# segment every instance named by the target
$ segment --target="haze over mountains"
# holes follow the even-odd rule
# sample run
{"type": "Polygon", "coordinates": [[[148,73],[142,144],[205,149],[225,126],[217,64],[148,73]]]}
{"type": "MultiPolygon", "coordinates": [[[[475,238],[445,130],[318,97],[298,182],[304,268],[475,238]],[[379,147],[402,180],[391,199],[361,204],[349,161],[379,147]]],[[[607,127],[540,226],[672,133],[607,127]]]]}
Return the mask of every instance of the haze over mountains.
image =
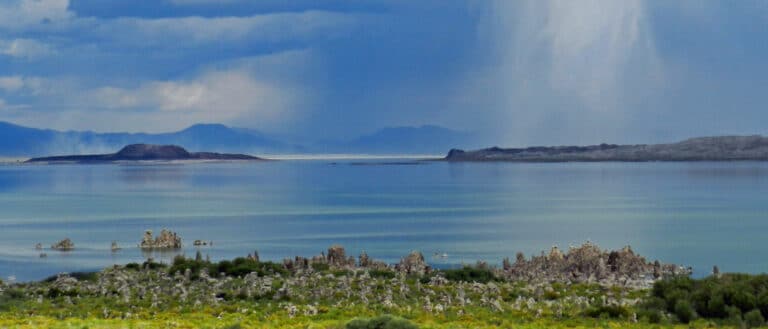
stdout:
{"type": "Polygon", "coordinates": [[[418,127],[392,127],[379,130],[372,134],[361,136],[349,141],[318,143],[314,149],[327,153],[383,154],[443,154],[457,145],[477,146],[482,145],[477,143],[478,138],[475,134],[457,131],[434,125],[426,125],[418,127]]]}
{"type": "Polygon", "coordinates": [[[348,141],[309,141],[297,144],[283,141],[279,138],[250,129],[229,127],[221,124],[197,124],[180,131],[154,134],[144,133],[99,133],[87,131],[61,131],[25,127],[5,122],[0,122],[0,157],[30,157],[54,155],[109,153],[114,152],[129,144],[168,144],[179,145],[191,151],[231,152],[252,154],[343,153],[374,154],[443,154],[448,150],[455,147],[476,147],[474,135],[436,126],[407,127],[385,128],[374,133],[348,141]]]}

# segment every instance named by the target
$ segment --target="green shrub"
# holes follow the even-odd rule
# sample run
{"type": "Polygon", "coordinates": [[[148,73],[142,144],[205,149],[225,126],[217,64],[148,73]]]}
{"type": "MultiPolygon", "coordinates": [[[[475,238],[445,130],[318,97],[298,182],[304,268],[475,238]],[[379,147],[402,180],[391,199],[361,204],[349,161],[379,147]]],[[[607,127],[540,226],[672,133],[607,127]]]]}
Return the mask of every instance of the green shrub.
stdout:
{"type": "Polygon", "coordinates": [[[758,309],[760,310],[763,316],[764,317],[768,317],[768,290],[764,291],[762,291],[758,296],[756,301],[758,309]]]}
{"type": "Polygon", "coordinates": [[[392,316],[381,316],[369,319],[358,319],[350,321],[346,326],[346,329],[417,329],[419,327],[405,319],[390,317],[392,316]]]}
{"type": "Polygon", "coordinates": [[[16,288],[7,288],[7,290],[0,292],[0,311],[7,311],[16,306],[24,302],[26,298],[23,290],[16,288]]]}
{"type": "Polygon", "coordinates": [[[461,269],[450,269],[442,271],[447,279],[451,281],[477,282],[482,283],[486,283],[496,279],[494,275],[490,269],[484,269],[473,267],[466,266],[461,269]]]}
{"type": "Polygon", "coordinates": [[[680,322],[684,323],[688,323],[695,318],[695,313],[693,308],[690,303],[686,300],[680,300],[677,301],[674,307],[674,313],[677,317],[680,322]]]}
{"type": "Polygon", "coordinates": [[[206,262],[202,261],[185,258],[184,256],[179,255],[173,258],[173,262],[171,266],[168,271],[171,274],[179,273],[182,274],[188,269],[190,270],[190,275],[192,280],[199,278],[199,273],[201,269],[207,269],[210,264],[206,262]]]}
{"type": "Polygon", "coordinates": [[[726,306],[726,311],[728,320],[729,320],[735,324],[740,324],[742,319],[742,313],[739,308],[738,308],[734,306],[726,306]]]}
{"type": "MultiPolygon", "coordinates": [[[[68,274],[68,277],[69,276],[76,279],[80,281],[95,281],[98,277],[98,272],[73,272],[68,274]]],[[[48,283],[56,281],[59,276],[57,275],[52,275],[54,276],[50,276],[43,280],[43,282],[48,282],[48,283]]]]}
{"type": "Polygon", "coordinates": [[[88,281],[93,282],[97,280],[98,278],[98,272],[72,272],[74,273],[70,273],[70,276],[80,281],[88,281]]]}
{"type": "Polygon", "coordinates": [[[745,286],[734,286],[730,297],[732,305],[739,308],[743,314],[744,313],[754,309],[756,306],[756,299],[753,292],[749,287],[745,286]]]}
{"type": "Polygon", "coordinates": [[[74,289],[72,290],[65,291],[54,287],[55,288],[50,288],[47,292],[46,296],[50,298],[54,298],[64,296],[74,297],[78,295],[78,291],[74,289]]]}
{"type": "Polygon", "coordinates": [[[760,310],[755,309],[744,314],[744,321],[748,327],[752,328],[753,327],[759,327],[765,325],[766,321],[762,314],[760,310]]]}
{"type": "Polygon", "coordinates": [[[586,310],[585,313],[587,316],[595,318],[612,318],[616,319],[623,318],[628,318],[631,314],[630,310],[624,307],[617,305],[605,305],[603,306],[595,307],[591,307],[586,310]]]}
{"type": "Polygon", "coordinates": [[[312,269],[319,272],[328,271],[330,267],[328,264],[320,263],[315,263],[311,264],[312,269]]]}
{"type": "Polygon", "coordinates": [[[758,310],[765,319],[768,314],[768,275],[724,274],[718,277],[710,277],[696,280],[686,277],[676,277],[656,282],[653,287],[651,294],[641,305],[641,309],[648,312],[657,311],[678,314],[678,304],[682,305],[679,310],[687,315],[678,316],[683,323],[688,314],[686,303],[693,309],[693,315],[709,319],[724,319],[741,324],[741,315],[754,310],[758,310]]]}
{"type": "Polygon", "coordinates": [[[23,299],[20,297],[18,298],[9,296],[7,293],[3,293],[5,294],[0,294],[0,312],[5,312],[10,310],[14,307],[22,303],[23,303],[23,299]]]}
{"type": "Polygon", "coordinates": [[[25,296],[24,291],[20,289],[9,289],[4,292],[3,296],[9,299],[23,299],[25,296]]]}
{"type": "Polygon", "coordinates": [[[663,318],[662,312],[657,310],[641,310],[638,312],[638,316],[640,319],[644,319],[650,323],[657,324],[661,323],[663,318]]]}
{"type": "Polygon", "coordinates": [[[129,263],[124,266],[127,269],[136,270],[140,270],[140,265],[138,263],[132,262],[133,263],[129,263]]]}
{"type": "Polygon", "coordinates": [[[168,271],[170,274],[183,273],[189,268],[191,279],[198,279],[201,270],[205,270],[209,276],[218,277],[220,273],[230,276],[241,277],[251,273],[256,273],[260,276],[277,273],[284,274],[288,272],[279,265],[271,262],[258,262],[254,260],[246,258],[236,258],[233,260],[223,260],[217,263],[210,262],[202,260],[186,258],[182,256],[176,256],[171,266],[168,271]]]}
{"type": "Polygon", "coordinates": [[[547,300],[556,300],[560,298],[561,296],[559,292],[554,290],[549,290],[551,291],[545,291],[543,295],[543,297],[547,300]]]}
{"type": "Polygon", "coordinates": [[[156,262],[152,260],[147,260],[142,264],[142,268],[147,268],[153,270],[158,269],[162,269],[167,267],[167,265],[165,264],[156,262]]]}
{"type": "Polygon", "coordinates": [[[377,278],[390,279],[394,278],[396,274],[394,271],[386,270],[369,270],[369,275],[374,278],[377,278]]]}

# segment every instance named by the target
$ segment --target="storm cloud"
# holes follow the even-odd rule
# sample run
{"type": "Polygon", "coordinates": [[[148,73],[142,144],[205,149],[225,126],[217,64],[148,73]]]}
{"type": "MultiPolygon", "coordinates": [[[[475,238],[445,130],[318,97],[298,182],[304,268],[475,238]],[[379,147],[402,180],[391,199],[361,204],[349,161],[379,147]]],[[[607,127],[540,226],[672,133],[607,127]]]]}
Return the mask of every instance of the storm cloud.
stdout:
{"type": "Polygon", "coordinates": [[[308,141],[350,137],[391,126],[439,125],[482,135],[488,144],[515,146],[537,144],[583,144],[604,142],[659,142],[699,135],[765,133],[759,122],[768,119],[763,88],[768,82],[768,69],[763,60],[768,54],[768,5],[759,1],[728,2],[574,1],[485,1],[463,0],[427,1],[184,1],[172,0],[109,5],[95,0],[14,0],[0,3],[0,120],[37,127],[105,131],[173,131],[198,122],[214,122],[260,130],[308,141]]]}

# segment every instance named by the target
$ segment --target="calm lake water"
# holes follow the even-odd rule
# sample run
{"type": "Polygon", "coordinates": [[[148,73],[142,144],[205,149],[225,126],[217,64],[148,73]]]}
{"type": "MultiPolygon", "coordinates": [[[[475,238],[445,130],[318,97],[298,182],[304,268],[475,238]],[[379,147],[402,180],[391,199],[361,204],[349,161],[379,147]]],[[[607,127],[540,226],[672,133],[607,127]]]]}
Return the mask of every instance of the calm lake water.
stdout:
{"type": "Polygon", "coordinates": [[[575,163],[543,164],[430,162],[417,165],[354,162],[350,160],[255,163],[220,163],[123,165],[0,165],[0,276],[22,281],[40,279],[62,271],[96,270],[114,264],[142,261],[148,256],[169,262],[173,254],[144,254],[136,247],[145,229],[171,228],[182,236],[186,247],[179,252],[193,257],[197,249],[191,245],[194,239],[213,240],[214,246],[199,248],[214,260],[245,255],[257,249],[263,259],[278,260],[296,255],[315,256],[335,242],[344,245],[353,256],[365,249],[371,257],[393,263],[413,249],[422,250],[430,263],[445,266],[483,259],[495,264],[519,251],[532,255],[557,244],[562,248],[589,240],[605,248],[619,248],[628,244],[648,258],[694,266],[695,275],[706,275],[716,263],[723,271],[768,272],[768,163],[752,162],[724,163],[575,163]],[[75,242],[76,250],[69,252],[46,251],[48,258],[39,258],[34,246],[38,241],[46,247],[67,236],[75,242]],[[110,253],[110,242],[114,240],[125,249],[110,253]],[[449,254],[445,260],[431,257],[436,252],[449,254]]]}

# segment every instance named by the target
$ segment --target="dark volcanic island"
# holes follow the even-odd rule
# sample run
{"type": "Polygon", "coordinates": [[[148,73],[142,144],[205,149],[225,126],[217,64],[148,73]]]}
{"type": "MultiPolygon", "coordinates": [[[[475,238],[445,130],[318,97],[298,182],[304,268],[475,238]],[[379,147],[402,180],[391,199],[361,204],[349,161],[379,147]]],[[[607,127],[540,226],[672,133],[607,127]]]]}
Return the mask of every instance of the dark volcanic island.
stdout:
{"type": "Polygon", "coordinates": [[[565,146],[543,147],[513,148],[502,148],[496,147],[471,151],[452,149],[444,159],[448,161],[497,161],[520,162],[587,162],[610,161],[640,162],[649,161],[740,161],[747,160],[764,161],[768,160],[768,138],[760,136],[721,136],[694,138],[677,143],[665,144],[654,144],[626,145],[604,144],[588,146],[565,146]]]}
{"type": "Polygon", "coordinates": [[[29,162],[46,162],[50,163],[63,162],[86,163],[98,163],[122,161],[155,161],[192,160],[263,160],[265,159],[243,154],[230,154],[206,152],[190,152],[179,146],[171,145],[133,144],[126,146],[116,153],[110,154],[80,155],[69,155],[33,158],[26,161],[29,162]]]}

